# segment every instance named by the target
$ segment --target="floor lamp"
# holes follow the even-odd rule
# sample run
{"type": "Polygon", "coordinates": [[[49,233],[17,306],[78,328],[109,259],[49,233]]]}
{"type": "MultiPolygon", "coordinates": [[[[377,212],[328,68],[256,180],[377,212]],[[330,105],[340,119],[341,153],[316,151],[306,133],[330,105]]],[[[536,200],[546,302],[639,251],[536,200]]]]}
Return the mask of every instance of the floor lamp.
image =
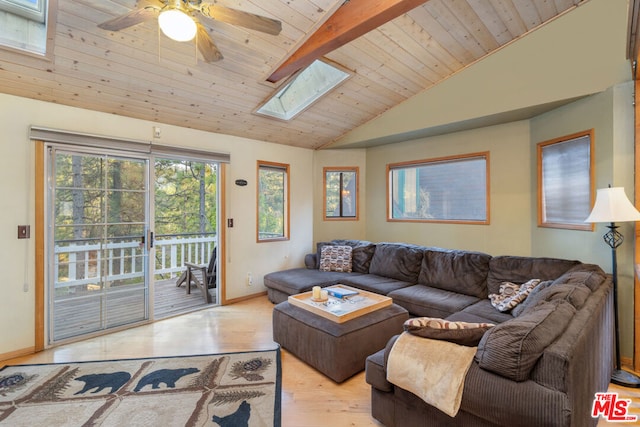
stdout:
{"type": "Polygon", "coordinates": [[[618,307],[618,289],[617,266],[616,250],[623,242],[623,235],[617,231],[616,222],[640,221],[640,214],[626,196],[623,187],[610,187],[597,190],[596,201],[592,211],[585,222],[590,223],[608,223],[609,230],[603,237],[605,242],[611,247],[612,263],[612,271],[614,291],[615,333],[616,366],[611,379],[611,383],[627,387],[640,387],[640,377],[626,371],[622,370],[620,359],[618,307]]]}

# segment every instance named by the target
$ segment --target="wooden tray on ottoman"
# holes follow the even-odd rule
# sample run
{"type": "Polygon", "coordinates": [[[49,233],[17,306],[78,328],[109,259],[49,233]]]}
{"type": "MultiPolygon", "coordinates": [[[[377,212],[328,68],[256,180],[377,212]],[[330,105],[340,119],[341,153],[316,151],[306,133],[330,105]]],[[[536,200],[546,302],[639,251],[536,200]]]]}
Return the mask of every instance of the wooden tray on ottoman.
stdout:
{"type": "Polygon", "coordinates": [[[288,298],[289,303],[296,306],[338,323],[342,323],[360,316],[391,305],[393,300],[389,297],[349,287],[344,285],[338,284],[329,287],[333,288],[339,287],[344,289],[358,291],[357,295],[344,298],[337,298],[329,295],[327,302],[315,301],[312,297],[312,291],[290,296],[288,298]]]}

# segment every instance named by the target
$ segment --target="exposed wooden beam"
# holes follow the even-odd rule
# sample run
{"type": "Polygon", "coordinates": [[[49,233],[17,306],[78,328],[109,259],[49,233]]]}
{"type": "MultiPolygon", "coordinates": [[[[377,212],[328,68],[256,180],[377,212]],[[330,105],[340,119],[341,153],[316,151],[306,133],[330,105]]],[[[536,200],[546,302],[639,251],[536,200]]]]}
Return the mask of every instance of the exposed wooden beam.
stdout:
{"type": "Polygon", "coordinates": [[[309,65],[315,60],[380,26],[428,1],[429,0],[347,0],[333,15],[274,72],[266,79],[270,82],[274,83],[309,65]]]}

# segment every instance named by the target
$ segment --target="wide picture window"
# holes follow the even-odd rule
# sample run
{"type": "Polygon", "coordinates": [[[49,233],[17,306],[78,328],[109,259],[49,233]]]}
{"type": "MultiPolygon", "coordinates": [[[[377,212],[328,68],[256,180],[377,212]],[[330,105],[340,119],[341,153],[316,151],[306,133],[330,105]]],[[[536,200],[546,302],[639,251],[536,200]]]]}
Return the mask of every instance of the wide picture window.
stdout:
{"type": "Polygon", "coordinates": [[[388,164],[388,220],[393,221],[421,221],[489,224],[489,206],[488,202],[489,186],[489,152],[393,164],[388,164]]]}

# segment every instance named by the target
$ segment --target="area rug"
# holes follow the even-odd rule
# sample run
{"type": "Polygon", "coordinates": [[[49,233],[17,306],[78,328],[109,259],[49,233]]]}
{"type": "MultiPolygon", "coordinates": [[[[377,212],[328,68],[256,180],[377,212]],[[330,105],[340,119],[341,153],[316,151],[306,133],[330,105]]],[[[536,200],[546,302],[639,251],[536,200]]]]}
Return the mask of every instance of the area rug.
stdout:
{"type": "Polygon", "coordinates": [[[0,426],[115,426],[218,426],[222,427],[281,426],[281,367],[280,348],[273,350],[178,357],[171,357],[68,363],[7,366],[0,371],[0,426]]]}

